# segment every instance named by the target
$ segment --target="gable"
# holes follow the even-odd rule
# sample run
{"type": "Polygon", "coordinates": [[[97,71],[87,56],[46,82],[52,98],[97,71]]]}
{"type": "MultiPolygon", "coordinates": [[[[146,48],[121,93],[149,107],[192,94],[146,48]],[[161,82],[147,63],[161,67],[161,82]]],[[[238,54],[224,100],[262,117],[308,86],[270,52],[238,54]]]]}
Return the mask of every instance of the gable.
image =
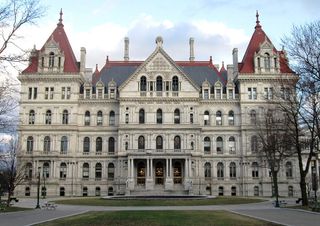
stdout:
{"type": "Polygon", "coordinates": [[[162,48],[158,46],[155,50],[137,69],[133,74],[129,76],[127,80],[119,86],[120,95],[121,97],[121,93],[130,92],[136,91],[137,93],[139,89],[139,82],[142,76],[146,77],[147,81],[152,81],[156,82],[156,79],[159,75],[165,83],[166,81],[170,82],[174,76],[177,76],[181,85],[181,92],[185,92],[185,91],[198,93],[200,89],[198,85],[184,73],[181,69],[169,56],[162,48]]]}

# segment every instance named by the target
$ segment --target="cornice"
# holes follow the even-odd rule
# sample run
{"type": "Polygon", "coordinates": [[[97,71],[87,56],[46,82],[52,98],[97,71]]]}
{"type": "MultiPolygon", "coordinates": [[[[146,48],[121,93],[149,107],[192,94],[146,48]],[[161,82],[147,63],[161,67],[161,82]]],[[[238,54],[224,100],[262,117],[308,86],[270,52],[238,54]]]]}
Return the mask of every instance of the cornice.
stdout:
{"type": "Polygon", "coordinates": [[[32,74],[20,74],[18,77],[19,81],[24,82],[34,81],[37,82],[42,81],[53,82],[51,81],[57,82],[74,81],[84,83],[85,81],[84,77],[82,74],[74,73],[63,73],[49,74],[39,73],[36,73],[32,74]]]}

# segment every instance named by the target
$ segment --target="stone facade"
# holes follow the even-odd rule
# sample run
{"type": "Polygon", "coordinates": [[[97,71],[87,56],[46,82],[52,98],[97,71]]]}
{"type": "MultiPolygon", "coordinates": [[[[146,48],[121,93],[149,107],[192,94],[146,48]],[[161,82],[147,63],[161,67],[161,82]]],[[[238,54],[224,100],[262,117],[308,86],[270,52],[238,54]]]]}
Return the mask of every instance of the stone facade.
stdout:
{"type": "MultiPolygon", "coordinates": [[[[144,61],[129,61],[129,39],[125,37],[125,52],[123,61],[107,61],[101,70],[96,69],[90,80],[86,79],[85,56],[85,49],[81,48],[80,63],[76,61],[63,27],[61,15],[58,25],[41,50],[33,50],[30,59],[30,66],[18,76],[21,82],[20,135],[22,147],[19,157],[20,165],[26,165],[26,180],[17,190],[18,195],[35,196],[37,191],[37,178],[40,174],[42,194],[49,196],[160,195],[164,194],[191,195],[219,195],[272,196],[271,178],[267,169],[262,167],[256,155],[256,128],[253,121],[265,112],[272,98],[275,80],[283,77],[290,78],[296,77],[289,68],[284,51],[277,51],[263,31],[257,18],[255,30],[242,62],[238,62],[237,48],[233,52],[233,64],[219,70],[211,61],[194,61],[194,39],[190,39],[190,61],[175,61],[165,52],[162,37],[157,38],[155,51],[144,61]]],[[[298,171],[295,158],[284,162],[279,174],[280,196],[298,196],[298,171]]]]}

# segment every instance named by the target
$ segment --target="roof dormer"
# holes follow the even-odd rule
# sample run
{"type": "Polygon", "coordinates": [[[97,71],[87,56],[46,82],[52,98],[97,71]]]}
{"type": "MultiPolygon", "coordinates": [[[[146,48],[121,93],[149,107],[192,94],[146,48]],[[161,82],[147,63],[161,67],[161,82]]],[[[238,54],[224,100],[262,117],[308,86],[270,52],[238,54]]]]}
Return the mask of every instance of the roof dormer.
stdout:
{"type": "Polygon", "coordinates": [[[254,72],[257,73],[279,73],[280,71],[279,55],[277,51],[271,42],[266,38],[265,38],[264,42],[259,45],[259,47],[258,51],[254,53],[254,72]]]}

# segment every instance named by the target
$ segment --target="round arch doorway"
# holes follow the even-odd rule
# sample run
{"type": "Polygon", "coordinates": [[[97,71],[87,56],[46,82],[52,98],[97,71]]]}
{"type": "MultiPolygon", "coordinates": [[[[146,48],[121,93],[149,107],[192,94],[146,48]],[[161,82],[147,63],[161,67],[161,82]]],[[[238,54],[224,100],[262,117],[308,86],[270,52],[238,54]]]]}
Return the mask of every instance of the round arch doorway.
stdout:
{"type": "Polygon", "coordinates": [[[164,166],[163,162],[158,162],[156,163],[155,172],[155,184],[158,185],[163,185],[164,183],[164,175],[165,173],[164,166]]]}

